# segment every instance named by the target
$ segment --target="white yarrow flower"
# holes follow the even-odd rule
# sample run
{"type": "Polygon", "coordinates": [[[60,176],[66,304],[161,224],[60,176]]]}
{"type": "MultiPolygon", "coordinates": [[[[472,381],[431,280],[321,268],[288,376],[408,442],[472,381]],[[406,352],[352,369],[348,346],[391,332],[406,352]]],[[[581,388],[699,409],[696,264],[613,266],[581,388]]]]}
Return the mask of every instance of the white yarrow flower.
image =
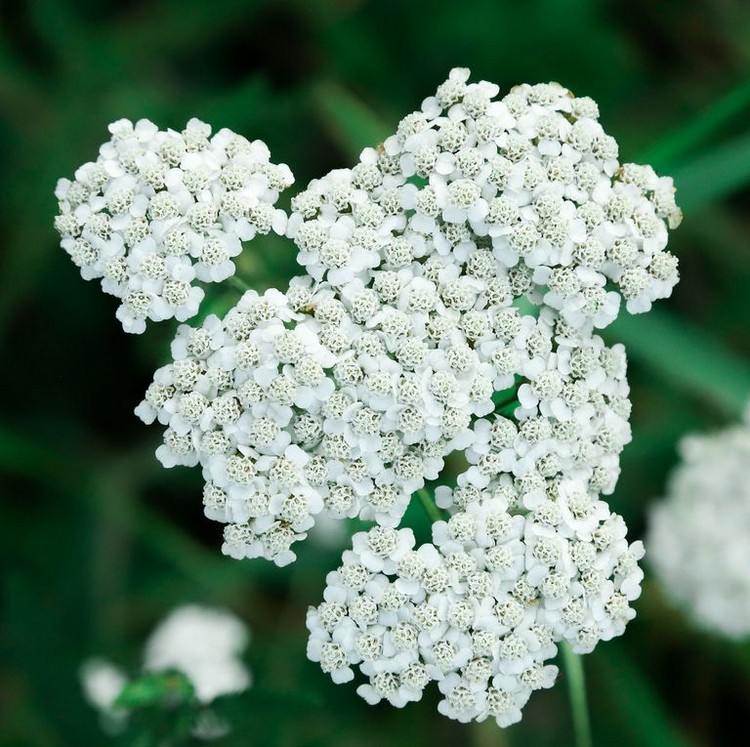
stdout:
{"type": "Polygon", "coordinates": [[[742,423],[711,434],[686,436],[680,444],[681,461],[669,479],[666,497],[652,509],[647,540],[648,557],[665,595],[686,612],[701,628],[735,639],[750,636],[750,499],[750,422],[746,419],[742,423]]]}
{"type": "Polygon", "coordinates": [[[81,684],[87,701],[99,711],[111,713],[115,711],[115,701],[127,683],[127,678],[123,671],[110,662],[100,658],[93,658],[85,660],[81,667],[80,674],[81,684]]]}
{"type": "Polygon", "coordinates": [[[176,608],[153,632],[146,643],[144,654],[144,669],[150,671],[177,670],[185,674],[194,687],[197,698],[203,703],[209,703],[218,696],[245,691],[251,684],[250,672],[240,657],[248,645],[249,637],[248,630],[242,621],[227,611],[192,605],[176,608]]]}
{"type": "Polygon", "coordinates": [[[280,193],[294,181],[288,166],[271,164],[268,148],[259,140],[251,142],[224,128],[211,137],[211,126],[192,118],[182,132],[160,130],[148,120],[121,120],[110,125],[111,140],[101,146],[98,161],[83,164],[72,179],[60,179],[55,191],[60,211],[54,222],[63,246],[86,280],[100,279],[103,291],[121,299],[116,315],[126,332],[143,333],[148,320],[159,321],[174,318],[182,322],[196,315],[205,292],[193,282],[220,282],[235,273],[234,259],[241,253],[242,243],[271,230],[282,234],[286,228],[286,214],[274,207],[280,193]]]}
{"type": "MultiPolygon", "coordinates": [[[[226,610],[195,605],[184,605],[173,610],[152,633],[144,648],[143,671],[157,674],[177,670],[186,677],[193,689],[200,709],[197,713],[192,735],[200,739],[212,740],[223,736],[232,729],[229,724],[208,707],[218,697],[242,692],[251,686],[251,675],[242,658],[249,640],[249,631],[241,620],[226,610]]],[[[121,669],[110,662],[99,658],[90,658],[81,665],[80,678],[85,698],[100,713],[102,729],[110,734],[121,733],[127,726],[131,712],[128,706],[118,703],[118,698],[126,691],[131,679],[121,669]]]]}
{"type": "Polygon", "coordinates": [[[627,542],[625,523],[599,498],[615,489],[621,451],[631,438],[626,359],[622,345],[607,346],[594,331],[609,325],[622,309],[638,314],[669,294],[678,279],[677,260],[667,249],[668,231],[680,223],[672,181],[647,166],[620,163],[617,143],[599,124],[597,104],[556,84],[520,85],[498,99],[499,87],[458,69],[377,148],[365,148],[354,168],[332,170],[294,197],[288,221],[271,206],[291,178],[284,167],[271,167],[265,147],[192,121],[184,133],[159,133],[151,123],[116,123],[98,161],[58,188],[64,245],[87,277],[103,277],[104,289],[124,299],[118,314],[126,328],[141,331],[147,318],[189,318],[198,306],[192,280],[219,281],[229,274],[239,243],[261,230],[283,231],[296,245],[303,274],[286,291],[249,292],[221,319],[210,315],[198,329],[182,324],[172,345],[172,361],[157,371],[136,414],[165,428],[157,456],[165,467],[200,465],[205,483],[203,501],[206,517],[225,524],[222,551],[235,559],[262,557],[282,566],[295,560],[294,543],[305,538],[318,518],[372,520],[374,527],[355,536],[338,569],[329,574],[323,602],[308,612],[308,656],[338,683],[359,679],[358,693],[368,702],[405,706],[435,681],[441,693],[440,713],[463,722],[493,718],[502,727],[518,721],[529,694],[554,682],[556,643],[566,641],[581,654],[624,631],[640,591],[642,544],[627,542]],[[433,542],[417,547],[411,530],[398,528],[413,493],[437,478],[452,453],[462,452],[468,463],[454,488],[438,487],[435,502],[449,514],[433,526],[433,542]]]}

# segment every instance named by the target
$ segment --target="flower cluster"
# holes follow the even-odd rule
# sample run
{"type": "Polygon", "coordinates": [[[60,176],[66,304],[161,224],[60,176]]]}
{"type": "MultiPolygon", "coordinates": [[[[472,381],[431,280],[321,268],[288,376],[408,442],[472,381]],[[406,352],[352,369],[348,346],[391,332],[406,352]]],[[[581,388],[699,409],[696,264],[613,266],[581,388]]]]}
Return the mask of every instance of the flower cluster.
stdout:
{"type": "Polygon", "coordinates": [[[666,498],[652,510],[647,541],[650,561],[665,594],[688,613],[703,628],[737,640],[750,635],[750,466],[750,412],[744,422],[713,434],[686,436],[680,444],[681,462],[671,475],[666,498]]]}
{"type": "Polygon", "coordinates": [[[487,82],[467,84],[468,70],[457,69],[420,110],[407,116],[378,150],[365,148],[355,168],[338,170],[314,182],[294,199],[288,232],[300,248],[299,261],[314,279],[324,281],[351,300],[367,287],[384,302],[422,317],[432,314],[462,319],[462,328],[473,341],[491,337],[492,308],[508,306],[519,295],[555,309],[574,328],[603,327],[615,318],[622,296],[630,312],[648,311],[653,301],[669,295],[678,278],[676,258],[666,250],[667,230],[681,221],[671,178],[659,178],[651,167],[618,163],[618,145],[597,122],[598,108],[590,98],[577,98],[559,84],[520,85],[499,101],[494,99],[499,87],[487,82]]]}
{"type": "Polygon", "coordinates": [[[445,697],[440,712],[461,720],[495,717],[501,725],[515,721],[531,691],[550,684],[555,672],[546,663],[563,639],[582,652],[622,631],[639,591],[641,546],[626,544],[624,524],[598,496],[612,492],[619,473],[619,454],[630,438],[626,361],[623,346],[608,347],[595,332],[615,319],[621,304],[636,314],[670,293],[678,278],[676,258],[666,249],[668,230],[680,222],[671,179],[658,177],[650,167],[618,163],[617,143],[600,127],[596,104],[555,84],[517,87],[500,100],[494,83],[469,83],[467,70],[457,70],[377,149],[366,149],[355,168],[334,170],[294,197],[287,228],[306,274],[292,281],[287,292],[248,293],[223,319],[209,317],[200,328],[181,327],[172,348],[172,362],[158,371],[136,413],[147,422],[157,420],[166,428],[157,455],[165,466],[201,464],[205,480],[204,503],[206,515],[226,524],[223,551],[236,558],[262,556],[282,565],[295,559],[292,544],[304,538],[318,516],[374,520],[377,528],[357,537],[340,570],[330,576],[324,603],[309,614],[310,653],[337,682],[351,677],[353,664],[370,680],[359,691],[369,702],[384,698],[397,705],[418,698],[428,681],[437,681],[445,697]],[[455,488],[438,487],[435,500],[452,518],[434,526],[433,543],[415,549],[409,530],[396,530],[413,492],[440,475],[446,456],[458,451],[469,461],[455,488]]]}
{"type": "Polygon", "coordinates": [[[54,223],[62,239],[61,244],[86,280],[100,279],[103,291],[120,299],[117,316],[126,332],[143,333],[147,319],[158,321],[173,318],[183,321],[195,315],[205,292],[192,281],[219,282],[235,273],[233,259],[241,252],[241,242],[272,230],[283,234],[286,224],[286,213],[274,208],[280,192],[294,182],[288,166],[271,164],[269,150],[261,140],[251,142],[225,128],[211,137],[211,126],[192,118],[182,132],[160,130],[148,120],[139,120],[135,125],[124,119],[110,124],[111,140],[101,146],[97,160],[80,166],[73,180],[60,179],[55,192],[61,210],[54,223]]]}
{"type": "MultiPolygon", "coordinates": [[[[188,680],[201,707],[207,707],[218,697],[243,692],[251,686],[251,675],[241,658],[249,642],[249,631],[241,620],[226,610],[190,604],[175,608],[153,631],[144,647],[143,672],[148,673],[181,672],[188,680]]],[[[104,729],[115,733],[125,728],[128,718],[128,710],[119,700],[131,680],[118,666],[104,659],[92,658],[85,661],[81,668],[81,682],[87,701],[101,713],[104,729]]],[[[211,739],[224,735],[230,726],[218,719],[207,709],[198,714],[195,726],[195,735],[205,739],[211,739]]]]}
{"type": "Polygon", "coordinates": [[[221,695],[245,691],[251,684],[250,674],[241,657],[248,645],[249,637],[247,628],[241,620],[228,611],[194,605],[184,605],[172,611],[153,632],[147,642],[144,653],[144,670],[152,671],[178,670],[187,676],[195,689],[196,696],[201,703],[209,703],[221,695]]]}
{"type": "Polygon", "coordinates": [[[556,655],[556,642],[567,640],[577,652],[589,652],[598,641],[620,634],[634,613],[628,603],[639,595],[641,543],[627,544],[623,519],[609,513],[606,503],[595,502],[585,522],[572,515],[566,503],[584,487],[561,483],[558,496],[525,515],[512,512],[506,500],[488,495],[433,526],[433,543],[416,547],[411,529],[376,528],[354,535],[352,550],[344,552],[342,567],[328,575],[323,603],[308,612],[308,656],[338,683],[352,680],[355,665],[368,680],[356,690],[370,704],[385,699],[397,708],[420,698],[428,682],[436,681],[443,696],[438,707],[440,713],[463,722],[493,717],[501,727],[516,722],[533,689],[551,687],[558,669],[546,663],[556,655]]]}

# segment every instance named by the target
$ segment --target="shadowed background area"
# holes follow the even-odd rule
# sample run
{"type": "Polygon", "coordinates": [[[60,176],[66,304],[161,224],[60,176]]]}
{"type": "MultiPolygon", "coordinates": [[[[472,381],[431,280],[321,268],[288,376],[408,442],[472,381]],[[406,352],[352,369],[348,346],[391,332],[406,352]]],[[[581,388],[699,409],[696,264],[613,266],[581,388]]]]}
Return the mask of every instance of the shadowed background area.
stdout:
{"type": "MultiPolygon", "coordinates": [[[[2,598],[0,688],[0,745],[90,745],[104,743],[95,712],[84,701],[76,674],[83,658],[97,653],[134,668],[145,636],[173,605],[186,601],[226,605],[248,622],[254,634],[247,656],[256,684],[233,714],[234,731],[217,745],[496,745],[540,747],[571,745],[572,730],[564,681],[532,697],[521,723],[503,732],[489,725],[465,727],[436,715],[437,690],[406,710],[367,706],[349,686],[335,686],[305,655],[304,610],[318,598],[352,527],[319,536],[301,547],[297,564],[280,570],[263,561],[236,562],[220,555],[221,526],[203,519],[199,471],[162,469],[152,455],[159,435],[132,416],[154,368],[164,363],[175,324],[154,325],[144,336],[127,336],[114,319],[115,300],[82,280],[52,231],[55,180],[95,156],[109,122],[124,116],[180,129],[192,115],[268,143],[275,161],[289,163],[298,181],[289,194],[331,169],[351,165],[363,146],[375,144],[444,79],[451,66],[463,65],[506,90],[515,83],[554,80],[599,102],[603,126],[619,141],[622,160],[651,162],[661,173],[674,175],[685,219],[669,246],[680,257],[682,280],[672,298],[645,316],[622,318],[607,331],[607,340],[625,342],[630,356],[634,439],[622,457],[623,473],[611,505],[625,516],[634,538],[643,534],[647,505],[661,495],[680,434],[716,427],[737,417],[750,390],[748,199],[750,178],[750,5],[739,0],[568,2],[562,0],[444,3],[345,0],[265,2],[4,0],[0,5],[0,322],[2,413],[0,423],[2,598]]],[[[730,744],[750,703],[750,648],[701,634],[672,609],[647,574],[637,616],[625,635],[585,658],[595,744],[673,747],[730,744]]],[[[260,237],[242,255],[239,274],[254,288],[285,287],[295,269],[295,250],[287,240],[260,237]]]]}

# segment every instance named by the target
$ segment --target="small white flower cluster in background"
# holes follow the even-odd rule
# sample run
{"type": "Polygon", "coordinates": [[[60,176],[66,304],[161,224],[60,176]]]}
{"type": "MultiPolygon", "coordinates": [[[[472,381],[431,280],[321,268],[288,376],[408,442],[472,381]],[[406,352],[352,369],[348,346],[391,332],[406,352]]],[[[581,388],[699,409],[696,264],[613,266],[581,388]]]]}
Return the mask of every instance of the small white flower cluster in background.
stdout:
{"type": "Polygon", "coordinates": [[[102,718],[102,725],[106,731],[115,733],[121,730],[127,718],[127,711],[116,705],[116,701],[128,683],[128,679],[125,673],[113,663],[99,657],[93,657],[84,661],[80,669],[80,681],[86,701],[98,711],[102,718]]]}
{"type": "MultiPolygon", "coordinates": [[[[165,672],[175,670],[185,675],[193,687],[197,701],[206,707],[218,697],[243,692],[251,686],[251,675],[242,658],[249,642],[249,632],[245,624],[233,614],[225,610],[190,604],[176,608],[162,621],[147,640],[144,650],[143,672],[165,672]]],[[[130,680],[117,666],[103,659],[93,658],[84,662],[81,668],[81,683],[87,700],[102,714],[104,726],[113,731],[121,730],[127,720],[128,711],[117,704],[117,700],[130,680]]],[[[225,734],[229,726],[203,713],[196,725],[202,738],[214,738],[225,734]]]]}
{"type": "Polygon", "coordinates": [[[397,706],[418,698],[428,681],[437,681],[444,695],[440,712],[462,721],[494,716],[501,726],[516,721],[531,690],[549,685],[555,673],[546,663],[563,639],[582,652],[622,632],[640,588],[641,544],[627,545],[624,523],[599,498],[613,491],[619,472],[619,454],[631,436],[625,352],[621,345],[607,346],[595,332],[615,319],[622,303],[634,314],[669,295],[678,278],[676,258],[666,249],[668,231],[680,221],[671,178],[658,177],[650,167],[619,163],[617,143],[600,127],[596,103],[554,84],[518,86],[500,100],[494,83],[468,83],[468,71],[459,69],[377,149],[367,148],[354,168],[334,170],[294,197],[287,227],[306,275],[292,281],[287,292],[247,293],[222,320],[211,315],[198,330],[184,324],[172,345],[172,362],[158,371],[136,413],[166,427],[157,455],[164,465],[201,465],[206,516],[226,524],[223,551],[235,558],[265,557],[281,565],[294,560],[293,543],[304,538],[318,516],[374,520],[376,528],[355,538],[354,548],[329,580],[324,603],[309,615],[310,654],[337,682],[352,677],[354,664],[369,681],[359,691],[371,703],[384,697],[397,706]],[[410,532],[396,529],[414,492],[440,475],[446,456],[461,451],[469,462],[454,488],[437,488],[436,503],[452,517],[434,526],[433,543],[415,549],[410,532]]]}
{"type": "Polygon", "coordinates": [[[60,212],[54,221],[63,246],[86,280],[100,279],[103,291],[120,299],[117,316],[126,332],[143,333],[147,320],[187,319],[195,315],[205,292],[193,282],[220,282],[235,273],[234,259],[242,250],[241,242],[272,230],[281,234],[286,228],[286,213],[274,207],[280,192],[294,182],[288,166],[272,164],[267,146],[260,140],[251,142],[225,128],[211,136],[211,126],[192,118],[182,132],[162,131],[145,118],[134,124],[125,119],[110,124],[111,140],[101,146],[97,160],[80,166],[73,180],[60,179],[55,192],[60,212]]]}
{"type": "Polygon", "coordinates": [[[172,669],[182,672],[192,683],[196,696],[201,703],[208,704],[219,696],[241,692],[249,688],[251,683],[250,673],[241,658],[249,642],[249,633],[245,624],[233,614],[225,610],[193,605],[185,605],[174,610],[158,626],[147,641],[144,652],[144,671],[164,671],[172,669]]]}
{"type": "Polygon", "coordinates": [[[712,434],[686,436],[680,444],[681,462],[670,476],[665,499],[652,509],[647,542],[650,562],[666,596],[689,614],[696,623],[706,630],[735,639],[750,637],[750,412],[742,423],[712,434]]]}

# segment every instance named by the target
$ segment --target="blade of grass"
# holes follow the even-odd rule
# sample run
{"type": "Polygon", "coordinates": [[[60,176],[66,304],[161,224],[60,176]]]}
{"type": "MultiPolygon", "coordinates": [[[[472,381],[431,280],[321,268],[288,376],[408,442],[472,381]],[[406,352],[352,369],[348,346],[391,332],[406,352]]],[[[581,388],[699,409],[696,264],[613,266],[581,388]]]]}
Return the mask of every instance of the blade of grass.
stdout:
{"type": "Polygon", "coordinates": [[[644,363],[668,382],[709,402],[730,416],[734,416],[742,412],[750,392],[750,365],[721,344],[716,338],[691,325],[684,320],[675,318],[660,309],[654,309],[648,314],[636,317],[628,314],[621,314],[608,330],[608,337],[624,344],[630,356],[644,363]]]}
{"type": "Polygon", "coordinates": [[[685,213],[690,212],[723,199],[744,186],[750,181],[750,134],[744,134],[721,144],[709,151],[673,169],[672,173],[677,189],[678,202],[685,213]]]}
{"type": "Polygon", "coordinates": [[[690,150],[704,144],[717,132],[750,105],[750,77],[734,88],[721,98],[702,110],[688,117],[686,123],[675,129],[643,153],[639,158],[639,162],[653,164],[657,169],[668,167],[690,150]]]}
{"type": "Polygon", "coordinates": [[[357,158],[364,147],[378,145],[389,135],[389,129],[368,107],[343,87],[331,82],[322,82],[312,87],[312,100],[321,119],[335,141],[348,156],[357,158]]]}
{"type": "Polygon", "coordinates": [[[643,747],[686,747],[690,744],[673,723],[660,698],[651,685],[629,658],[621,654],[617,649],[617,644],[610,643],[597,649],[596,654],[591,657],[592,663],[602,675],[601,679],[612,693],[611,701],[614,707],[620,709],[623,721],[631,731],[636,743],[643,747]]]}

